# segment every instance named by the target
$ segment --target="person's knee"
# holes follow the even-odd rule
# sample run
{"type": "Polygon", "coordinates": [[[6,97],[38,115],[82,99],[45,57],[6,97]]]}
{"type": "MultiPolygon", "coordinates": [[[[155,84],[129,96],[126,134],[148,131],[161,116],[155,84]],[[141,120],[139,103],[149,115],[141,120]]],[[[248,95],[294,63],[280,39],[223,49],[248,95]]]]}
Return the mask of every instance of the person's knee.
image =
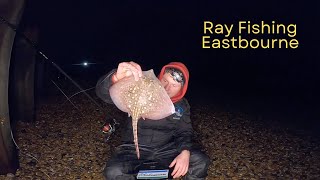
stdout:
{"type": "Polygon", "coordinates": [[[107,165],[104,169],[103,175],[105,179],[110,180],[133,180],[135,179],[133,175],[124,173],[127,172],[127,169],[124,169],[123,165],[116,163],[118,164],[112,164],[107,165]]]}
{"type": "Polygon", "coordinates": [[[196,155],[195,160],[196,158],[196,163],[199,168],[204,168],[202,169],[207,170],[209,165],[210,165],[210,159],[207,155],[203,153],[200,153],[196,155]]]}
{"type": "Polygon", "coordinates": [[[121,167],[117,166],[106,166],[104,169],[103,174],[105,178],[105,179],[110,180],[116,179],[117,176],[121,176],[123,174],[122,171],[121,167]]]}
{"type": "Polygon", "coordinates": [[[193,152],[195,153],[191,154],[190,161],[190,165],[187,176],[184,178],[189,180],[198,179],[204,179],[207,175],[207,171],[210,164],[210,158],[205,154],[201,152],[193,152]]]}

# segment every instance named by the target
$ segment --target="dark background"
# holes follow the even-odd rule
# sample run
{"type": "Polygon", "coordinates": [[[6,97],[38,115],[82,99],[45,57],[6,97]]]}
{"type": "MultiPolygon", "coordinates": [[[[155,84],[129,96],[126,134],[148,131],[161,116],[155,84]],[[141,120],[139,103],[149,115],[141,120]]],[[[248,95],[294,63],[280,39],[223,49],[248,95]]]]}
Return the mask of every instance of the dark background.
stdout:
{"type": "Polygon", "coordinates": [[[319,77],[320,73],[319,52],[319,2],[285,1],[246,2],[242,1],[188,1],[163,2],[159,1],[127,1],[115,2],[93,1],[50,1],[31,0],[27,4],[21,27],[35,25],[39,28],[39,46],[51,60],[55,62],[75,79],[87,78],[93,85],[103,74],[116,67],[119,62],[132,60],[140,64],[145,71],[152,68],[158,73],[161,67],[171,61],[182,61],[188,66],[190,73],[190,84],[187,96],[191,103],[210,104],[226,107],[232,111],[250,112],[264,119],[272,118],[289,124],[298,123],[300,127],[311,128],[315,129],[319,127],[319,77]],[[258,23],[262,21],[270,22],[274,21],[285,24],[297,24],[297,37],[299,44],[299,49],[202,49],[201,40],[203,33],[203,24],[205,20],[224,24],[237,24],[239,20],[244,20],[258,23]],[[71,65],[85,61],[97,63],[86,67],[71,65]]]}

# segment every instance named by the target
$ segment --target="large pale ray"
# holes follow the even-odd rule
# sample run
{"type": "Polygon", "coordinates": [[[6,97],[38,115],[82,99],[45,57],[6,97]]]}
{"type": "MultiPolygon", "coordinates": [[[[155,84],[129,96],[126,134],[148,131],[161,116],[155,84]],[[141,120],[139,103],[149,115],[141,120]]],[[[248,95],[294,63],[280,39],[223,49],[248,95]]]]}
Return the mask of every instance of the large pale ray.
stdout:
{"type": "Polygon", "coordinates": [[[143,76],[136,82],[133,77],[130,77],[122,79],[113,85],[109,88],[111,98],[114,103],[121,111],[129,113],[132,117],[132,121],[134,140],[135,145],[137,153],[137,157],[140,158],[139,148],[138,146],[137,127],[138,121],[141,117],[145,119],[158,120],[168,116],[175,112],[174,106],[170,98],[162,86],[160,82],[154,74],[152,69],[148,71],[143,71],[143,76]]]}

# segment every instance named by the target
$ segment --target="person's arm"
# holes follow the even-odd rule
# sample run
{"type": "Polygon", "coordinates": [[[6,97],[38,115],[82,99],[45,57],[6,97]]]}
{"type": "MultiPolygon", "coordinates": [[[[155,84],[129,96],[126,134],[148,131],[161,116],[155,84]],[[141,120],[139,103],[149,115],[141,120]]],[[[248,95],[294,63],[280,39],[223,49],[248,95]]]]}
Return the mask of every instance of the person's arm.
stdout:
{"type": "Polygon", "coordinates": [[[109,89],[114,82],[112,79],[113,79],[113,75],[115,74],[117,69],[113,69],[108,73],[100,78],[97,83],[96,86],[96,95],[105,102],[108,103],[113,104],[113,102],[111,98],[109,93],[109,89]]]}
{"type": "Polygon", "coordinates": [[[193,130],[190,117],[190,106],[187,100],[185,99],[183,99],[183,114],[179,120],[177,120],[177,128],[174,134],[176,143],[178,148],[177,150],[180,152],[181,152],[184,150],[190,150],[192,146],[193,130]]]}
{"type": "Polygon", "coordinates": [[[171,163],[169,166],[170,168],[174,166],[174,169],[172,173],[173,178],[177,178],[183,176],[188,172],[190,157],[190,150],[192,147],[193,128],[192,128],[190,116],[190,107],[186,99],[184,99],[184,105],[183,110],[184,110],[183,114],[179,120],[177,120],[177,128],[174,135],[175,137],[175,142],[177,145],[177,149],[180,153],[171,163]]]}

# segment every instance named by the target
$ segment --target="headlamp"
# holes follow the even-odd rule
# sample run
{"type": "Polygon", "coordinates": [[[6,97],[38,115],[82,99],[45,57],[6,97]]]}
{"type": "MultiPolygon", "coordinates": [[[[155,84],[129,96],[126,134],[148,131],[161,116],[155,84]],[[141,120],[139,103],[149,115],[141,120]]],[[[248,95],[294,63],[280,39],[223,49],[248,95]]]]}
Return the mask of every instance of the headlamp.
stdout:
{"type": "Polygon", "coordinates": [[[174,80],[182,84],[183,87],[184,82],[184,78],[183,74],[180,70],[173,68],[168,68],[164,71],[167,73],[171,73],[170,74],[173,78],[174,80]]]}

